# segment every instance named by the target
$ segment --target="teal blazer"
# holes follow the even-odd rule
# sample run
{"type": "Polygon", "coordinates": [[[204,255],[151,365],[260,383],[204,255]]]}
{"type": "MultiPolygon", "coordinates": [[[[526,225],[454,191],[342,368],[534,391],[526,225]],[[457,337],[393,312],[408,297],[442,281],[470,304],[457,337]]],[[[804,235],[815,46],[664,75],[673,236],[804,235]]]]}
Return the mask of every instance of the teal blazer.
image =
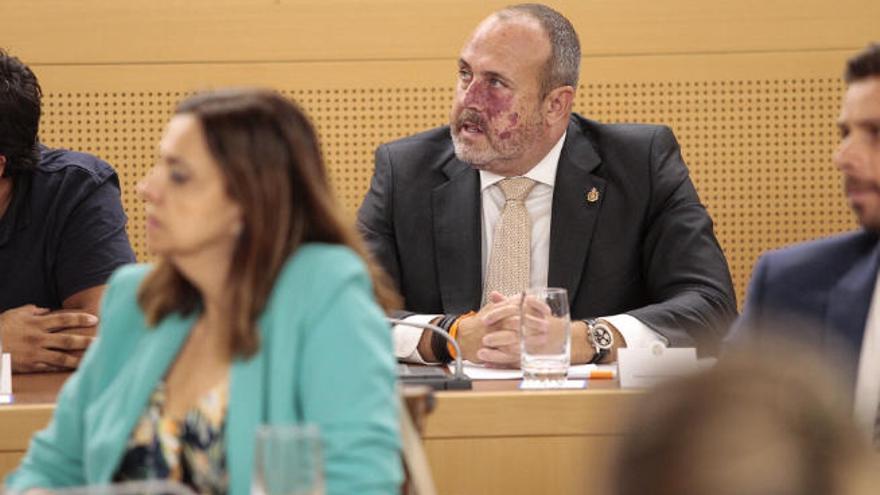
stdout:
{"type": "MultiPolygon", "coordinates": [[[[346,247],[312,244],[299,248],[281,270],[266,308],[259,320],[260,352],[248,359],[237,359],[232,365],[226,431],[226,452],[231,494],[250,493],[256,427],[261,424],[316,423],[321,432],[327,494],[397,494],[401,483],[400,450],[394,367],[390,330],[379,307],[374,302],[371,284],[363,262],[346,247]]],[[[149,328],[135,298],[139,286],[150,269],[148,265],[129,265],[118,270],[111,279],[103,300],[99,336],[86,354],[79,370],[71,376],[61,391],[54,415],[48,427],[34,436],[20,467],[5,480],[7,489],[18,491],[33,487],[56,487],[110,483],[124,452],[132,430],[145,409],[149,397],[174,360],[198,315],[169,315],[154,328],[149,328]]]]}

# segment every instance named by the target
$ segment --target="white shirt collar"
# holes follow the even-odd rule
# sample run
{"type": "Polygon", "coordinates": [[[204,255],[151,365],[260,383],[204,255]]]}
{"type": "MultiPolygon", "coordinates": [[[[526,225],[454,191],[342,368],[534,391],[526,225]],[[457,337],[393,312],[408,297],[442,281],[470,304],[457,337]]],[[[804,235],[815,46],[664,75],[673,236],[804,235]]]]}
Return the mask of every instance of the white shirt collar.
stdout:
{"type": "MultiPolygon", "coordinates": [[[[530,170],[522,176],[531,179],[539,183],[547,185],[553,188],[555,184],[555,179],[562,148],[567,134],[566,130],[550,151],[530,170]]],[[[481,192],[498,182],[507,178],[484,170],[480,170],[480,186],[481,192]]]]}

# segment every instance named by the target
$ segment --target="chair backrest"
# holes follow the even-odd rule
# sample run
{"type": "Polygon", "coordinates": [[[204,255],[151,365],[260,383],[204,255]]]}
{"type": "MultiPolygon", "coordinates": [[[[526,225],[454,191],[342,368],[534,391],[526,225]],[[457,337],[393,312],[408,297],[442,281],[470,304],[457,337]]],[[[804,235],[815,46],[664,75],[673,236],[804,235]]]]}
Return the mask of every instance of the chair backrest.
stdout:
{"type": "Polygon", "coordinates": [[[424,419],[432,410],[434,405],[433,390],[426,386],[408,386],[402,388],[401,393],[400,409],[401,425],[402,453],[406,476],[402,491],[403,495],[436,495],[436,490],[427,457],[422,444],[421,437],[424,427],[424,419]]]}

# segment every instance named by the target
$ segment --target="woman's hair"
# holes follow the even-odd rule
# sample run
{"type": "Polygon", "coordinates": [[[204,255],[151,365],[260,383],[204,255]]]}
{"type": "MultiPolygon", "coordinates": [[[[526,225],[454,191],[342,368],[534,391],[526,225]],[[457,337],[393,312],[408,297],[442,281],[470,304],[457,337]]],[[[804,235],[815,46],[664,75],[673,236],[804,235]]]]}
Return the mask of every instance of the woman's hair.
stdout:
{"type": "Polygon", "coordinates": [[[852,399],[847,386],[832,378],[834,361],[810,352],[794,344],[776,344],[740,350],[741,354],[725,356],[714,369],[657,387],[644,398],[620,450],[614,475],[617,495],[845,495],[876,493],[873,460],[851,417],[852,399]]]}
{"type": "MultiPolygon", "coordinates": [[[[398,299],[385,276],[368,258],[358,235],[342,218],[328,180],[316,134],[307,117],[295,104],[271,90],[241,89],[206,92],[189,97],[178,105],[175,114],[193,115],[200,124],[210,153],[219,165],[229,197],[241,206],[243,227],[233,252],[227,283],[231,296],[228,318],[232,332],[230,343],[233,355],[252,356],[259,347],[256,323],[266,304],[280,270],[287,259],[304,243],[317,242],[344,245],[355,251],[367,262],[377,300],[387,310],[397,305],[398,299]]],[[[202,305],[200,293],[175,267],[168,259],[161,259],[139,288],[138,299],[149,324],[154,325],[172,312],[190,314],[202,305]]]]}

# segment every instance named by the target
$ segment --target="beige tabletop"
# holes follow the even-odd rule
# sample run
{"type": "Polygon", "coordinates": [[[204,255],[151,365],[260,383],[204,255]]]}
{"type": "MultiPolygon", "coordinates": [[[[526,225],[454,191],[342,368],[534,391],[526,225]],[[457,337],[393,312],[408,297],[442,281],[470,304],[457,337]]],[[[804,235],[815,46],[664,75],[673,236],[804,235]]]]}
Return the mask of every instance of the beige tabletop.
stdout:
{"type": "MultiPolygon", "coordinates": [[[[518,380],[475,381],[472,391],[436,392],[436,408],[426,417],[423,437],[438,493],[452,495],[538,493],[606,493],[608,471],[617,442],[626,431],[626,418],[640,394],[632,391],[620,390],[616,380],[592,380],[584,390],[520,391],[518,380]]],[[[13,382],[15,404],[0,407],[0,475],[4,475],[16,466],[27,447],[30,437],[49,421],[58,392],[70,373],[15,375],[13,382]]]]}

